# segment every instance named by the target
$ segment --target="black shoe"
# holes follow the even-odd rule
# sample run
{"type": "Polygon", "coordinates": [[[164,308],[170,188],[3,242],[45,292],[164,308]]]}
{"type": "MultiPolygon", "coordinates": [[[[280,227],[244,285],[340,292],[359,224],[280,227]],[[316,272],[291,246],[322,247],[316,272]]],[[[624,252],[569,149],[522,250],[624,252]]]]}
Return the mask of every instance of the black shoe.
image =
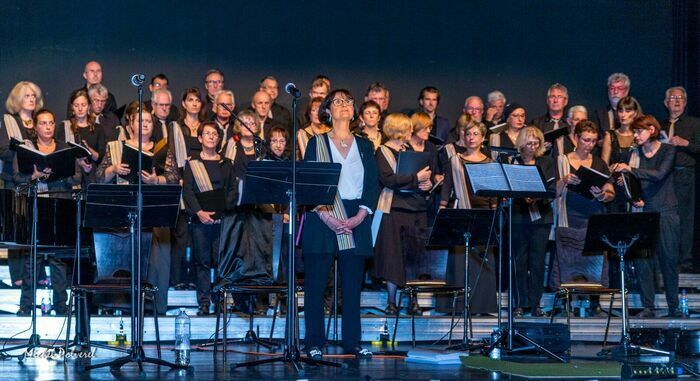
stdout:
{"type": "Polygon", "coordinates": [[[206,316],[210,314],[209,311],[209,304],[200,304],[197,312],[197,316],[206,316]]]}
{"type": "Polygon", "coordinates": [[[683,318],[685,317],[681,311],[676,309],[672,309],[674,310],[669,310],[668,315],[669,318],[683,318]]]}
{"type": "Polygon", "coordinates": [[[372,352],[366,349],[359,347],[355,349],[354,354],[356,359],[360,360],[367,359],[367,360],[372,358],[373,354],[372,352]]]}
{"type": "Polygon", "coordinates": [[[389,303],[385,309],[385,314],[388,315],[396,315],[398,312],[398,310],[395,304],[393,303],[389,303]]]}
{"type": "Polygon", "coordinates": [[[515,308],[517,309],[513,310],[513,316],[517,318],[523,317],[524,313],[524,312],[522,308],[515,308]]]}
{"type": "Polygon", "coordinates": [[[539,307],[535,307],[537,308],[532,309],[531,316],[534,317],[545,317],[546,315],[546,313],[539,307]]]}
{"type": "Polygon", "coordinates": [[[16,315],[19,316],[31,316],[31,308],[21,308],[17,311],[16,315]]]}
{"type": "Polygon", "coordinates": [[[422,315],[422,311],[419,305],[415,299],[413,299],[411,305],[409,309],[409,314],[414,315],[422,315]]]}
{"type": "Polygon", "coordinates": [[[603,311],[600,305],[597,305],[597,306],[590,308],[588,312],[588,316],[591,317],[596,317],[600,318],[607,317],[607,313],[603,311]]]}
{"type": "Polygon", "coordinates": [[[643,310],[636,315],[634,316],[637,318],[655,318],[656,316],[654,312],[651,308],[644,308],[643,310]]]}
{"type": "Polygon", "coordinates": [[[323,356],[323,352],[317,347],[311,347],[310,349],[306,351],[306,353],[309,359],[316,360],[322,360],[323,356]]]}

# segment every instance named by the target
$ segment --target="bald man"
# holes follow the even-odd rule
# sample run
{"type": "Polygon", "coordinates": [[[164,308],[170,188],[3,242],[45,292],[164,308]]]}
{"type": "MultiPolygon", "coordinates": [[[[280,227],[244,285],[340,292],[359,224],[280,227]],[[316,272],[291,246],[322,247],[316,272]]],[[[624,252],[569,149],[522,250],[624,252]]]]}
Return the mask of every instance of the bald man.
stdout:
{"type": "MultiPolygon", "coordinates": [[[[84,86],[74,90],[69,94],[68,101],[77,91],[81,90],[88,91],[89,86],[102,83],[103,75],[101,64],[96,61],[90,61],[85,64],[83,75],[85,82],[84,86]]],[[[117,108],[117,104],[114,95],[109,91],[106,103],[104,107],[104,112],[115,112],[117,108]]],[[[70,102],[67,107],[66,119],[70,118],[72,112],[70,102]]]]}

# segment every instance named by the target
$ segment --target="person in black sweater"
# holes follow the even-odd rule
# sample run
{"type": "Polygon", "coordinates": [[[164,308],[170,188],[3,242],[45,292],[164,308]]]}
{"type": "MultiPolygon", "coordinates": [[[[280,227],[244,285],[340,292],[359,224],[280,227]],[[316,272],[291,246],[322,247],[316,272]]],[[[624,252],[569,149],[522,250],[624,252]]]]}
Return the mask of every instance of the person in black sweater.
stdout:
{"type": "MultiPolygon", "coordinates": [[[[379,177],[379,183],[383,188],[377,210],[383,212],[374,250],[374,275],[378,278],[386,280],[388,293],[386,314],[396,314],[397,310],[395,303],[397,286],[404,286],[406,282],[406,272],[403,252],[405,235],[404,230],[413,227],[426,228],[428,203],[425,196],[432,186],[432,170],[428,165],[415,174],[397,175],[397,163],[399,154],[406,150],[406,143],[411,138],[412,126],[411,120],[406,114],[389,114],[384,120],[383,132],[387,140],[375,153],[379,177]]],[[[414,298],[413,312],[418,312],[418,306],[414,298]]]]}
{"type": "Polygon", "coordinates": [[[226,200],[226,213],[233,211],[238,197],[238,190],[233,171],[233,162],[216,152],[221,137],[215,122],[205,122],[198,128],[198,138],[203,150],[195,157],[191,157],[185,167],[183,182],[183,199],[185,203],[187,213],[191,216],[191,226],[192,248],[196,271],[197,298],[199,306],[198,315],[209,315],[211,285],[210,280],[210,273],[213,260],[218,253],[220,226],[220,216],[215,215],[215,211],[203,210],[197,197],[198,193],[220,189],[224,189],[226,200]]]}
{"type": "MultiPolygon", "coordinates": [[[[659,212],[660,216],[659,231],[656,248],[656,259],[650,257],[636,258],[632,260],[636,269],[642,302],[645,309],[636,316],[646,318],[655,316],[653,309],[655,292],[653,271],[655,260],[659,267],[663,278],[669,317],[682,317],[681,313],[678,309],[678,254],[680,230],[678,212],[678,203],[673,186],[673,171],[676,149],[672,145],[661,143],[659,139],[661,128],[657,120],[651,114],[637,117],[631,124],[637,148],[633,151],[628,163],[618,163],[611,168],[614,173],[628,172],[632,174],[640,181],[643,195],[642,200],[632,203],[637,211],[648,211],[659,212]]],[[[617,185],[621,185],[621,178],[617,185]]]]}
{"type": "MultiPolygon", "coordinates": [[[[530,309],[532,316],[542,316],[543,312],[540,307],[540,300],[543,293],[545,258],[549,236],[553,219],[553,211],[551,207],[551,200],[543,199],[533,199],[528,197],[513,200],[512,226],[514,257],[516,268],[516,277],[517,307],[514,312],[516,316],[525,313],[524,309],[530,309]]],[[[520,156],[515,159],[514,163],[522,165],[535,165],[539,167],[550,189],[554,191],[554,182],[556,174],[553,158],[545,154],[544,136],[540,129],[534,126],[529,126],[521,130],[516,141],[516,145],[520,156]]]]}

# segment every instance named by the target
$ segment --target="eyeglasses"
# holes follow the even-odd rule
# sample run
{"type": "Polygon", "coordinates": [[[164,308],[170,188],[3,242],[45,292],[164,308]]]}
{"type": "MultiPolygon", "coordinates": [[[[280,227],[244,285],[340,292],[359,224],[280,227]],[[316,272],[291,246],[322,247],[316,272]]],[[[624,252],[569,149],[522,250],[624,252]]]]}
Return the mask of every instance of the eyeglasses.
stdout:
{"type": "Polygon", "coordinates": [[[530,141],[532,142],[527,142],[526,145],[530,147],[536,147],[540,146],[540,142],[538,141],[530,141]]]}
{"type": "Polygon", "coordinates": [[[235,106],[234,105],[233,103],[218,103],[219,106],[226,106],[231,109],[235,106]]]}
{"type": "Polygon", "coordinates": [[[548,98],[554,100],[562,100],[566,98],[565,96],[561,95],[549,95],[548,98]]]}
{"type": "Polygon", "coordinates": [[[483,107],[467,107],[464,109],[468,112],[483,112],[483,107]]]}
{"type": "Polygon", "coordinates": [[[152,102],[154,106],[159,107],[170,107],[171,105],[171,103],[160,103],[152,102]]]}
{"type": "Polygon", "coordinates": [[[277,144],[282,145],[286,145],[286,139],[271,139],[270,142],[270,144],[277,145],[277,144]]]}
{"type": "Polygon", "coordinates": [[[223,83],[223,80],[207,80],[206,79],[205,84],[212,84],[219,85],[223,83]]]}
{"type": "Polygon", "coordinates": [[[465,132],[465,136],[468,137],[477,137],[481,136],[481,132],[477,131],[472,131],[474,132],[465,132]]]}
{"type": "Polygon", "coordinates": [[[608,90],[611,92],[616,92],[623,91],[627,89],[627,86],[614,86],[610,85],[612,86],[608,86],[608,90]]]}
{"type": "Polygon", "coordinates": [[[665,98],[668,100],[672,101],[681,100],[685,100],[685,97],[683,96],[675,95],[665,98]]]}
{"type": "Polygon", "coordinates": [[[354,100],[352,99],[345,99],[337,98],[332,100],[332,104],[335,106],[339,106],[344,105],[350,106],[354,105],[354,100]]]}

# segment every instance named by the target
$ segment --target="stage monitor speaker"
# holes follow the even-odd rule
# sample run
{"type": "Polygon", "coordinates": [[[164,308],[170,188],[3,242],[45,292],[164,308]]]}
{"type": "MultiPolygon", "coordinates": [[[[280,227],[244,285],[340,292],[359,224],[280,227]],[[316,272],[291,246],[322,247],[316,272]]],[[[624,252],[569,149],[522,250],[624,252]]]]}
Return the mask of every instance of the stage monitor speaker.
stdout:
{"type": "MultiPolygon", "coordinates": [[[[570,352],[571,346],[570,332],[567,325],[558,323],[553,324],[533,322],[514,322],[514,330],[523,334],[545,348],[556,354],[566,354],[570,352]]],[[[507,324],[501,324],[502,330],[507,330],[507,324]]]]}

